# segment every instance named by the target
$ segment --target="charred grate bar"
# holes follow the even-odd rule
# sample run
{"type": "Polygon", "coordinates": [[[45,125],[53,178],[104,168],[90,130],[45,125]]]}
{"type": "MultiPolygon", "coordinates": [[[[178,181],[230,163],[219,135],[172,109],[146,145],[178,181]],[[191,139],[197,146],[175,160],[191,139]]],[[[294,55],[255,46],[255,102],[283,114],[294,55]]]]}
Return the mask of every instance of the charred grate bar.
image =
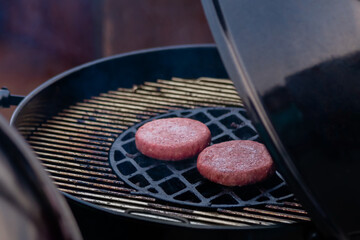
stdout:
{"type": "Polygon", "coordinates": [[[213,183],[203,178],[197,170],[196,165],[196,158],[183,161],[163,161],[150,158],[143,155],[136,149],[135,142],[135,134],[138,128],[148,121],[162,118],[183,117],[194,119],[206,124],[210,129],[212,136],[212,144],[227,141],[238,139],[259,141],[259,137],[255,129],[251,123],[247,118],[245,109],[241,108],[195,108],[197,109],[173,111],[167,114],[163,114],[156,117],[135,125],[122,133],[117,139],[112,146],[109,157],[111,166],[115,172],[122,180],[142,194],[148,195],[156,198],[180,204],[202,207],[212,207],[216,208],[252,206],[262,204],[279,204],[284,200],[293,197],[279,173],[267,180],[261,183],[242,187],[228,187],[213,183]]]}
{"type": "MultiPolygon", "coordinates": [[[[282,207],[271,204],[265,204],[242,208],[208,208],[196,209],[196,207],[159,200],[153,197],[143,195],[133,187],[129,187],[119,178],[110,165],[109,160],[110,149],[115,140],[130,127],[159,114],[155,107],[149,107],[151,103],[155,106],[166,106],[166,108],[159,108],[160,112],[179,111],[175,109],[186,109],[191,112],[195,108],[239,108],[243,107],[242,101],[237,94],[231,80],[201,77],[197,79],[187,79],[175,78],[137,85],[132,88],[121,88],[109,91],[75,103],[63,109],[58,114],[44,121],[42,116],[28,118],[28,122],[23,122],[18,128],[36,153],[60,191],[74,196],[85,204],[90,203],[117,213],[140,214],[154,217],[165,216],[184,219],[190,224],[207,225],[242,226],[247,225],[271,225],[281,223],[291,224],[296,222],[311,221],[298,202],[293,197],[282,202],[282,207]]],[[[281,194],[288,189],[284,186],[279,188],[275,193],[281,194]]]]}

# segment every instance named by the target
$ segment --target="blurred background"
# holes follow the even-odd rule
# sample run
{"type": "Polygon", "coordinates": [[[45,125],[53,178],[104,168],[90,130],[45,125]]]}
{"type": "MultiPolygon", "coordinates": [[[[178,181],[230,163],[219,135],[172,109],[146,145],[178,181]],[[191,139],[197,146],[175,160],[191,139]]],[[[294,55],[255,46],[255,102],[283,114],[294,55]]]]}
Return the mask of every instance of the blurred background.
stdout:
{"type": "MultiPolygon", "coordinates": [[[[22,0],[12,0],[10,1],[0,1],[0,88],[6,86],[12,94],[26,95],[42,83],[53,76],[78,65],[99,58],[120,53],[147,48],[183,44],[206,43],[214,43],[204,15],[200,0],[183,0],[179,1],[157,0],[22,0]]],[[[0,114],[9,120],[15,107],[0,110],[0,114]]]]}

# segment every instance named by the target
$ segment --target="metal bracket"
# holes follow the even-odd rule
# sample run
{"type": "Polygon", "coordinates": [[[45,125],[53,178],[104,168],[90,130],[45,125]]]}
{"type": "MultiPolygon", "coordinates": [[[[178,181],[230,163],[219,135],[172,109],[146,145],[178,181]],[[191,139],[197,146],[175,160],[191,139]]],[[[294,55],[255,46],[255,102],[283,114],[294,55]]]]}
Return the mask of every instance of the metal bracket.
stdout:
{"type": "Polygon", "coordinates": [[[18,105],[24,98],[24,96],[15,95],[11,95],[9,90],[5,87],[2,87],[0,90],[0,107],[8,108],[12,105],[18,105]]]}

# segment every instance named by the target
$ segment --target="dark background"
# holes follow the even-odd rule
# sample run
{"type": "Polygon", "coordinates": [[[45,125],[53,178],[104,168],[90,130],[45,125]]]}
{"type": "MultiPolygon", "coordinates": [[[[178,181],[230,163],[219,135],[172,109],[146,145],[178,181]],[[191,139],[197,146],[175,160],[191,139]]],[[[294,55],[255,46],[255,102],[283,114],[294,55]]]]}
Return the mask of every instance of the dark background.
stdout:
{"type": "MultiPolygon", "coordinates": [[[[206,43],[212,43],[213,41],[201,4],[199,0],[184,0],[178,1],[156,0],[17,0],[0,1],[0,87],[5,86],[14,94],[26,95],[42,83],[55,75],[80,64],[99,58],[120,53],[147,48],[181,44],[206,43]]],[[[15,107],[7,109],[0,109],[0,114],[9,120],[15,107]]]]}

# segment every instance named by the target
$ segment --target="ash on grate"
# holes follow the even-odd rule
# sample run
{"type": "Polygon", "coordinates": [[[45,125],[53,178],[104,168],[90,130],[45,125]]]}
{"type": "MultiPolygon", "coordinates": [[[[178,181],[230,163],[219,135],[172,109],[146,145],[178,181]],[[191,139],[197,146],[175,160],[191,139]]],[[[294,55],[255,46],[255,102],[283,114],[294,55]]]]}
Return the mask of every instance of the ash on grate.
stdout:
{"type": "Polygon", "coordinates": [[[169,113],[160,115],[131,127],[122,133],[116,140],[112,146],[109,155],[111,167],[120,179],[135,189],[142,194],[147,195],[170,202],[201,207],[215,207],[213,208],[239,207],[263,204],[278,204],[285,199],[293,197],[279,173],[261,183],[240,187],[229,187],[220,185],[209,181],[201,176],[196,167],[196,158],[190,159],[183,161],[163,161],[147,157],[138,152],[135,145],[135,136],[136,130],[146,122],[161,118],[176,117],[185,117],[199,120],[208,126],[212,135],[212,144],[237,139],[259,141],[259,137],[255,129],[246,115],[245,109],[241,108],[199,108],[174,111],[169,113]]]}

